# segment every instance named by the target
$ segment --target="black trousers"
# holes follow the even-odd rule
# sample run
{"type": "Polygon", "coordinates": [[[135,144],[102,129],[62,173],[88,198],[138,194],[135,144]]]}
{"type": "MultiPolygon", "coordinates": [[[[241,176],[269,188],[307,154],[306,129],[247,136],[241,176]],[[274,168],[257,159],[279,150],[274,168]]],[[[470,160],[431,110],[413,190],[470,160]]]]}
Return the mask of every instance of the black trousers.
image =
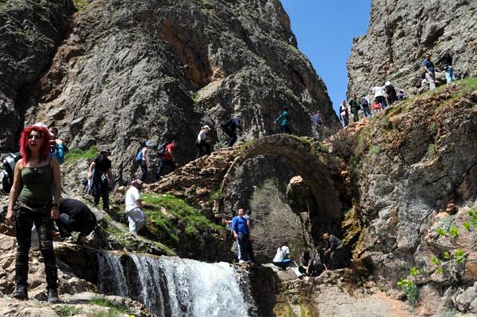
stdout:
{"type": "Polygon", "coordinates": [[[105,210],[109,210],[109,186],[108,181],[102,182],[100,178],[95,178],[94,181],[94,190],[93,188],[94,196],[94,202],[96,207],[99,203],[101,197],[103,200],[103,207],[105,210]]]}
{"type": "Polygon", "coordinates": [[[45,267],[46,279],[48,289],[57,289],[57,272],[56,259],[53,247],[53,221],[50,217],[51,204],[47,204],[41,209],[32,209],[25,207],[19,206],[16,210],[15,220],[17,244],[15,269],[16,273],[15,281],[17,285],[21,285],[28,286],[27,282],[29,265],[29,252],[31,245],[31,236],[33,223],[37,229],[40,248],[42,254],[45,267]]]}

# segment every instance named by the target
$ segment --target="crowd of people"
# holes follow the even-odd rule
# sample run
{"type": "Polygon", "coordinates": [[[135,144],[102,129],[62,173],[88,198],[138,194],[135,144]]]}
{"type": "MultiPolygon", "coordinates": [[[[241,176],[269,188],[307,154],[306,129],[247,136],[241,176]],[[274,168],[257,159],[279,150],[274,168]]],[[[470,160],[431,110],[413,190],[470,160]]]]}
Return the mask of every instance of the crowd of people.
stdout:
{"type": "MultiPolygon", "coordinates": [[[[357,94],[353,94],[348,100],[342,100],[339,107],[339,117],[343,126],[347,126],[351,122],[356,122],[363,118],[369,118],[373,115],[397,102],[403,101],[407,96],[404,89],[399,89],[398,93],[390,81],[386,81],[383,85],[378,85],[371,88],[369,92],[372,97],[372,103],[367,94],[362,94],[358,99],[357,94]]],[[[427,53],[422,64],[423,73],[416,81],[414,85],[418,88],[426,87],[430,90],[436,89],[436,68],[434,64],[431,60],[431,54],[427,53]]],[[[456,80],[454,73],[452,56],[449,52],[445,52],[436,63],[442,67],[447,85],[456,80]]]]}
{"type": "MultiPolygon", "coordinates": [[[[54,231],[58,230],[60,236],[63,241],[73,241],[72,232],[79,232],[77,243],[83,243],[96,226],[96,218],[87,205],[80,201],[69,198],[61,198],[61,179],[60,166],[63,162],[67,148],[64,142],[58,136],[58,129],[37,123],[22,130],[19,142],[21,158],[15,166],[13,173],[13,183],[10,191],[6,217],[7,226],[15,226],[17,243],[18,243],[15,262],[15,289],[12,296],[18,299],[28,299],[28,285],[29,251],[33,240],[37,239],[45,267],[48,298],[48,302],[58,302],[57,266],[53,246],[54,231]]],[[[363,117],[369,117],[404,99],[406,95],[402,89],[397,93],[391,82],[387,81],[382,85],[373,86],[370,91],[373,95],[373,101],[365,94],[359,96],[353,93],[348,101],[343,100],[340,105],[339,115],[343,125],[347,126],[352,119],[355,123],[363,117]]],[[[298,268],[302,275],[317,276],[324,271],[346,266],[349,260],[341,240],[329,233],[324,233],[322,237],[325,247],[313,250],[303,249],[298,268]]],[[[136,161],[141,170],[139,177],[131,182],[125,196],[125,211],[129,224],[129,232],[134,236],[145,226],[146,220],[140,193],[151,165],[150,154],[154,147],[153,141],[147,140],[137,154],[136,161]]],[[[98,208],[101,198],[103,210],[109,213],[109,192],[113,186],[112,163],[109,158],[111,151],[105,147],[91,163],[88,170],[88,183],[94,198],[94,205],[98,208]]],[[[254,262],[251,232],[251,218],[241,207],[234,218],[230,221],[233,236],[237,244],[237,259],[240,264],[254,262]]],[[[179,144],[174,140],[158,147],[158,162],[154,180],[159,180],[166,174],[172,172],[177,165],[175,150],[179,144]]],[[[223,146],[232,147],[238,139],[237,132],[244,135],[244,116],[240,114],[221,123],[220,127],[226,138],[223,146]]],[[[197,152],[196,158],[211,154],[213,146],[209,134],[212,129],[208,124],[202,126],[195,141],[197,152]]],[[[422,63],[423,79],[420,84],[428,84],[431,91],[436,88],[436,69],[430,54],[426,54],[425,59],[422,63]]],[[[288,242],[284,241],[277,249],[272,263],[284,271],[293,263],[288,242]]],[[[293,121],[288,107],[284,107],[282,112],[275,118],[274,123],[280,126],[280,132],[290,134],[293,121]]],[[[447,51],[437,62],[443,65],[447,84],[455,80],[452,56],[447,51]]],[[[319,138],[322,132],[323,120],[321,112],[317,111],[312,118],[316,137],[319,138]]]]}

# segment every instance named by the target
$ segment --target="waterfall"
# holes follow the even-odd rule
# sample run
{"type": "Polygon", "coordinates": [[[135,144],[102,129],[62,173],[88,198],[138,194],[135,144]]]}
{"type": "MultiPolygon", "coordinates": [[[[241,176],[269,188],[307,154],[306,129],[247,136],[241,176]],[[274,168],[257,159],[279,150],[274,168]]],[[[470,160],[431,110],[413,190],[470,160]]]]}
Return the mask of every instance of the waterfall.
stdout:
{"type": "Polygon", "coordinates": [[[156,257],[132,254],[126,254],[120,257],[111,253],[104,253],[99,256],[99,288],[104,293],[131,297],[144,304],[150,311],[159,316],[182,317],[247,317],[255,316],[255,309],[251,298],[247,274],[243,272],[237,272],[233,266],[225,262],[211,264],[193,260],[174,257],[156,257]]]}

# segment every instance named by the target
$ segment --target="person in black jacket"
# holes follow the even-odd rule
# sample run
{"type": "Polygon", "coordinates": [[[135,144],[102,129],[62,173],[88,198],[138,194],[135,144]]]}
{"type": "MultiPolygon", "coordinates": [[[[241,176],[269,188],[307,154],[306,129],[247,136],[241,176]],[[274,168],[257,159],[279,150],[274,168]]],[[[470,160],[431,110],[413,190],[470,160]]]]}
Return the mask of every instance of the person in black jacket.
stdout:
{"type": "Polygon", "coordinates": [[[60,214],[58,219],[55,221],[63,241],[72,241],[71,232],[80,232],[77,241],[77,243],[83,244],[86,240],[86,236],[90,234],[95,228],[97,222],[96,217],[86,204],[78,200],[67,198],[62,198],[59,203],[59,210],[60,214]]]}

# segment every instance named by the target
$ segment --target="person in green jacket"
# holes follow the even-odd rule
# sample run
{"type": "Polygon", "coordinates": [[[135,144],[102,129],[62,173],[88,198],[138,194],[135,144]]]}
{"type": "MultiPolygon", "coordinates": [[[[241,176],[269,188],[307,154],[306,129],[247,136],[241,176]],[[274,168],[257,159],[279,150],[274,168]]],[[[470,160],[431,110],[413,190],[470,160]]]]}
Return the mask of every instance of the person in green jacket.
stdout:
{"type": "Polygon", "coordinates": [[[290,125],[291,121],[289,113],[289,108],[285,106],[281,114],[275,119],[275,123],[279,123],[281,127],[281,132],[291,134],[291,132],[290,125]]]}

